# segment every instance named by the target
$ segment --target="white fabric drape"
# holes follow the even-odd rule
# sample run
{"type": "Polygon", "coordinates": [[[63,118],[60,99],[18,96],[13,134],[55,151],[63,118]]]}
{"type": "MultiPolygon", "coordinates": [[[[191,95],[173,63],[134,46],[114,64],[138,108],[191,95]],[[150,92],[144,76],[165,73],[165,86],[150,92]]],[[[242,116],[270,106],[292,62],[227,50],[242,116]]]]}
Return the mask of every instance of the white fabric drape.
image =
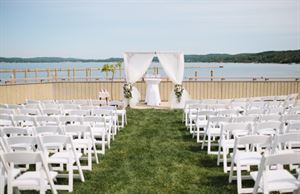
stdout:
{"type": "MultiPolygon", "coordinates": [[[[161,65],[165,71],[165,72],[174,84],[182,84],[183,79],[184,75],[184,57],[183,53],[157,53],[157,56],[159,60],[161,65]]],[[[184,89],[183,94],[180,102],[178,102],[173,90],[172,89],[170,96],[170,100],[169,98],[171,108],[183,108],[185,104],[185,101],[189,99],[189,95],[187,91],[185,90],[184,89]]]]}
{"type": "Polygon", "coordinates": [[[126,79],[127,82],[132,84],[139,80],[145,73],[147,70],[149,66],[150,66],[154,56],[154,53],[125,53],[124,56],[124,63],[126,79]]]}
{"type": "Polygon", "coordinates": [[[157,53],[157,56],[159,60],[161,65],[165,71],[165,72],[174,84],[181,84],[183,80],[184,72],[184,58],[183,53],[157,53]]]}
{"type": "MultiPolygon", "coordinates": [[[[184,57],[183,53],[167,53],[161,52],[157,53],[153,52],[145,53],[126,52],[124,55],[124,64],[126,80],[127,83],[133,84],[141,78],[145,73],[151,64],[153,58],[156,54],[163,68],[168,76],[174,84],[182,84],[183,79],[184,75],[184,57]]],[[[171,108],[183,108],[186,100],[189,98],[188,92],[185,89],[180,103],[177,102],[176,97],[173,90],[171,91],[170,100],[171,108]]],[[[133,86],[132,97],[128,103],[132,106],[135,106],[140,100],[140,94],[136,87],[133,86]]]]}

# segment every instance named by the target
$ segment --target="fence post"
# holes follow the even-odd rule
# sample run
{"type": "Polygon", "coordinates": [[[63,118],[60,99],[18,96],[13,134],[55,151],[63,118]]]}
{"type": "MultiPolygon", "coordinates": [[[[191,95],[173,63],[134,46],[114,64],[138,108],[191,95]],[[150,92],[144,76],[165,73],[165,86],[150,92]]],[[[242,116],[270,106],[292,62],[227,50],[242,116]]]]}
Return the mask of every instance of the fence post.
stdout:
{"type": "Polygon", "coordinates": [[[28,69],[25,69],[24,72],[25,83],[27,83],[27,73],[28,69]]]}
{"type": "Polygon", "coordinates": [[[56,82],[57,80],[57,68],[54,69],[55,74],[54,77],[56,82]]]}
{"type": "Polygon", "coordinates": [[[74,67],[73,70],[73,81],[75,81],[75,75],[76,77],[75,72],[76,71],[74,67]]]}

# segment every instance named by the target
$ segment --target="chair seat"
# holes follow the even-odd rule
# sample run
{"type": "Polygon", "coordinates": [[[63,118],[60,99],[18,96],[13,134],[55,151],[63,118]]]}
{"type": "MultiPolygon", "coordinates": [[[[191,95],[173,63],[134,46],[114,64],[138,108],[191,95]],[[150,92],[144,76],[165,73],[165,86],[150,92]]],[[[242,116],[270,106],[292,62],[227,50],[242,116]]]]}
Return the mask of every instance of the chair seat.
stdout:
{"type": "Polygon", "coordinates": [[[76,149],[77,148],[85,148],[92,147],[92,140],[90,139],[73,139],[73,143],[76,149]]]}
{"type": "Polygon", "coordinates": [[[256,152],[250,152],[238,151],[236,154],[234,162],[237,163],[238,161],[240,165],[259,165],[261,160],[261,156],[262,157],[260,153],[256,152]]]}
{"type": "Polygon", "coordinates": [[[196,122],[196,126],[201,127],[206,127],[208,122],[207,120],[199,120],[196,122]]]}
{"type": "MultiPolygon", "coordinates": [[[[265,172],[264,176],[265,175],[267,176],[265,180],[267,181],[268,186],[267,186],[269,191],[292,191],[298,189],[300,186],[300,182],[290,173],[286,170],[270,170],[265,172]]],[[[251,172],[250,175],[253,179],[254,180],[256,180],[258,172],[256,170],[255,172],[251,172]]],[[[259,184],[260,187],[263,188],[263,182],[262,180],[259,184]]]]}
{"type": "Polygon", "coordinates": [[[249,134],[249,131],[247,130],[235,130],[231,133],[235,136],[244,136],[249,134]]]}
{"type": "Polygon", "coordinates": [[[275,133],[276,133],[274,129],[261,129],[263,130],[258,130],[257,133],[261,135],[275,135],[275,133]]]}
{"type": "Polygon", "coordinates": [[[207,134],[211,135],[212,136],[218,136],[216,135],[220,136],[221,132],[221,128],[209,128],[207,132],[207,134]]]}
{"type": "MultiPolygon", "coordinates": [[[[56,164],[65,163],[65,164],[69,163],[69,162],[73,164],[76,160],[75,159],[72,151],[61,151],[63,152],[59,152],[55,153],[49,157],[48,163],[52,163],[56,164]]],[[[82,155],[82,153],[76,152],[76,157],[80,158],[82,155]]]]}
{"type": "MultiPolygon", "coordinates": [[[[26,172],[22,174],[13,181],[13,185],[21,186],[39,186],[40,182],[40,180],[41,176],[39,171],[29,171],[31,172],[26,172]]],[[[58,173],[53,171],[50,171],[50,178],[53,179],[57,176],[58,173]]],[[[45,184],[47,184],[48,183],[47,178],[44,172],[42,172],[42,175],[45,180],[45,184]]]]}
{"type": "Polygon", "coordinates": [[[223,140],[221,144],[222,147],[227,148],[234,148],[234,144],[235,140],[234,139],[230,139],[228,140],[223,140]]]}

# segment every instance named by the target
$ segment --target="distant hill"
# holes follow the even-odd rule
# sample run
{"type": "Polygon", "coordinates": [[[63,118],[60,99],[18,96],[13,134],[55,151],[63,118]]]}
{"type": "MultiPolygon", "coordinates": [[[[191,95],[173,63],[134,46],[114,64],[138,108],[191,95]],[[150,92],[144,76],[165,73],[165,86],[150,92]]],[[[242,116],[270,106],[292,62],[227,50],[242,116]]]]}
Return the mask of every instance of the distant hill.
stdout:
{"type": "MultiPolygon", "coordinates": [[[[269,51],[257,53],[244,53],[232,55],[228,54],[218,54],[196,55],[198,54],[192,55],[188,55],[190,54],[185,55],[185,62],[223,62],[246,63],[300,63],[300,50],[292,50],[288,51],[269,51]]],[[[70,58],[50,57],[46,57],[24,58],[10,58],[0,57],[0,62],[15,63],[47,63],[70,62],[114,62],[123,61],[123,58],[119,58],[97,59],[84,59],[70,58]]],[[[157,61],[157,57],[153,60],[157,61]]]]}

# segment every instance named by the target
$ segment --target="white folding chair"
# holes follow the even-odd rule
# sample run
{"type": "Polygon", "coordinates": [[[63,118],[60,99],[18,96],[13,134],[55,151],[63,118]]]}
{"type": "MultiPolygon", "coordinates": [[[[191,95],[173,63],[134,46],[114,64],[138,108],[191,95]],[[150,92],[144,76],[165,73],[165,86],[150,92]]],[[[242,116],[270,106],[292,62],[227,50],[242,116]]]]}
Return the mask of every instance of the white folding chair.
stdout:
{"type": "MultiPolygon", "coordinates": [[[[203,149],[205,145],[206,142],[204,141],[207,141],[207,152],[209,154],[216,154],[219,152],[215,151],[211,151],[212,146],[218,146],[218,144],[213,144],[212,141],[215,140],[220,137],[221,133],[221,124],[224,123],[231,122],[232,118],[228,117],[218,116],[212,116],[208,117],[208,122],[206,127],[205,128],[204,136],[202,141],[202,145],[201,148],[203,149]],[[207,137],[207,140],[206,139],[207,137]]],[[[201,142],[199,141],[198,140],[199,136],[197,134],[197,142],[201,142]]]]}
{"type": "Polygon", "coordinates": [[[99,108],[100,109],[95,109],[92,111],[92,115],[95,116],[101,117],[105,118],[106,123],[106,127],[109,128],[110,137],[114,140],[114,137],[117,133],[117,126],[115,112],[114,110],[105,109],[99,108]]]}
{"type": "Polygon", "coordinates": [[[295,191],[300,192],[300,181],[295,178],[290,172],[278,166],[277,169],[274,169],[274,165],[287,165],[287,164],[291,165],[295,164],[300,165],[300,153],[281,153],[277,154],[271,155],[266,154],[262,157],[259,168],[258,172],[251,172],[250,174],[253,180],[255,180],[255,184],[253,194],[260,192],[264,192],[262,193],[267,194],[272,191],[287,192],[293,192],[295,191]]]}
{"type": "MultiPolygon", "coordinates": [[[[93,153],[97,164],[99,163],[96,146],[95,143],[95,138],[92,130],[90,126],[81,125],[75,126],[77,125],[68,125],[64,127],[64,131],[66,135],[71,135],[73,138],[73,142],[75,149],[80,150],[82,150],[84,154],[85,153],[87,152],[87,158],[88,162],[87,166],[81,166],[83,170],[92,170],[92,155],[93,153]]],[[[83,157],[81,157],[81,159],[86,159],[83,157]]]]}
{"type": "Polygon", "coordinates": [[[122,128],[127,124],[127,119],[126,110],[125,103],[122,101],[110,101],[109,104],[109,106],[113,106],[117,108],[116,112],[118,117],[121,116],[121,122],[118,122],[122,124],[119,124],[119,127],[122,128]]]}
{"type": "MultiPolygon", "coordinates": [[[[83,183],[85,181],[84,177],[80,163],[80,157],[83,155],[79,152],[77,152],[74,146],[73,141],[71,137],[66,135],[47,135],[43,136],[38,136],[39,141],[39,145],[46,157],[46,161],[47,161],[49,165],[55,165],[59,164],[60,165],[66,165],[66,169],[68,172],[67,179],[68,177],[68,184],[66,185],[55,185],[58,191],[59,190],[67,190],[70,192],[74,191],[73,190],[73,186],[74,170],[78,170],[80,179],[83,183]],[[49,153],[53,153],[54,154],[49,154],[49,153]]],[[[57,169],[52,166],[52,169],[55,169],[59,171],[65,169],[61,169],[61,166],[57,169]]],[[[65,175],[63,174],[58,174],[58,177],[65,177],[65,175]]]]}
{"type": "Polygon", "coordinates": [[[258,166],[262,157],[262,153],[264,149],[269,150],[271,146],[272,139],[270,136],[258,135],[250,135],[248,136],[236,137],[234,146],[233,155],[231,161],[231,166],[229,178],[229,179],[230,184],[235,177],[237,181],[237,190],[239,194],[242,193],[251,193],[253,190],[253,188],[243,188],[242,184],[242,180],[245,179],[250,178],[246,176],[242,176],[242,172],[243,168],[249,170],[250,170],[250,166],[258,166]],[[236,167],[236,177],[232,176],[235,168],[233,167],[236,167]],[[243,147],[243,150],[240,150],[239,147],[243,147]]]}
{"type": "Polygon", "coordinates": [[[13,188],[15,187],[20,190],[39,190],[41,194],[45,194],[47,190],[51,189],[52,194],[57,194],[57,192],[53,180],[57,177],[57,172],[49,171],[47,162],[45,160],[41,152],[15,152],[13,153],[2,153],[0,156],[2,162],[5,167],[8,176],[7,179],[7,194],[13,194],[13,188]],[[14,167],[15,165],[19,165],[21,164],[26,165],[33,164],[36,166],[34,171],[27,171],[18,176],[15,176],[15,172],[14,167]]]}
{"type": "Polygon", "coordinates": [[[221,133],[219,143],[218,152],[218,156],[217,163],[219,166],[220,162],[223,162],[223,169],[226,174],[229,169],[230,171],[230,168],[227,163],[228,163],[227,156],[230,152],[231,151],[229,150],[234,148],[234,145],[235,137],[241,134],[245,135],[248,134],[250,135],[252,130],[251,125],[252,124],[246,123],[226,123],[221,125],[221,133]],[[221,159],[221,155],[223,156],[221,159]],[[246,132],[246,133],[244,132],[245,130],[246,132]]]}
{"type": "Polygon", "coordinates": [[[83,120],[84,125],[89,125],[91,128],[92,129],[95,140],[95,144],[98,145],[100,145],[101,149],[99,150],[98,148],[96,151],[101,154],[105,154],[105,146],[107,145],[109,149],[110,147],[111,131],[110,133],[111,128],[106,124],[106,119],[102,117],[94,116],[86,116],[88,117],[84,117],[83,120]]]}
{"type": "Polygon", "coordinates": [[[202,142],[200,139],[200,137],[204,137],[204,133],[206,129],[209,117],[216,116],[217,112],[218,111],[205,110],[207,111],[199,110],[198,108],[197,113],[195,120],[193,121],[195,124],[195,130],[192,126],[192,131],[189,132],[192,132],[193,138],[196,134],[197,139],[199,139],[200,141],[198,143],[202,142]]]}

